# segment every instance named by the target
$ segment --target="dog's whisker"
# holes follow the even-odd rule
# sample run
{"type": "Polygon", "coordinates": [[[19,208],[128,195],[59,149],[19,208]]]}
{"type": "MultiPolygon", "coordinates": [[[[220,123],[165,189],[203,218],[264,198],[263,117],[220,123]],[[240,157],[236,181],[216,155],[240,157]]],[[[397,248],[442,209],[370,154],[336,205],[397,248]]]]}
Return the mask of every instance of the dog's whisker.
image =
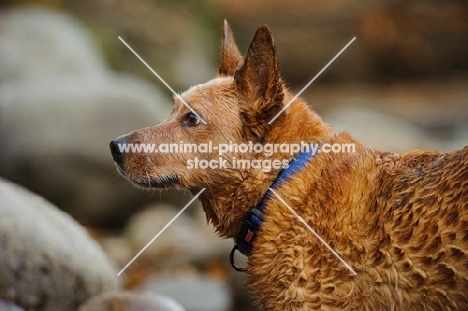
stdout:
{"type": "Polygon", "coordinates": [[[148,172],[146,172],[146,174],[148,182],[148,187],[151,187],[151,177],[150,177],[148,172]]]}

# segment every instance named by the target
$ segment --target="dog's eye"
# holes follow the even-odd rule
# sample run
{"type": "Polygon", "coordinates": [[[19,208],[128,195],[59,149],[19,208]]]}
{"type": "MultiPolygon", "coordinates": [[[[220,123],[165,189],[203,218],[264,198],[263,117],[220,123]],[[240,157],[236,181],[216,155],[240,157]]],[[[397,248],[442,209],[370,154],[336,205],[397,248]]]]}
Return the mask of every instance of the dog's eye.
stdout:
{"type": "Polygon", "coordinates": [[[200,118],[194,113],[192,112],[190,112],[186,114],[183,119],[183,125],[190,127],[194,127],[200,124],[200,118]]]}

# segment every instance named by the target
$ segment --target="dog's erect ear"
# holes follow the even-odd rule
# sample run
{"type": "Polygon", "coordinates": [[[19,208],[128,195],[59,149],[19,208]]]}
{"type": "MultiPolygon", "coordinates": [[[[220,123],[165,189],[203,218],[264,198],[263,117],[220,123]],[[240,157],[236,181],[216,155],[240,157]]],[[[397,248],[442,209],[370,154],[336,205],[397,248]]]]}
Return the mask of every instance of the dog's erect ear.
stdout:
{"type": "Polygon", "coordinates": [[[223,28],[224,38],[222,42],[221,53],[221,63],[218,70],[218,76],[234,76],[235,72],[242,66],[243,60],[241,55],[235,43],[233,35],[228,23],[225,19],[224,22],[223,28]]]}
{"type": "Polygon", "coordinates": [[[241,108],[244,119],[251,128],[259,127],[258,133],[261,137],[262,132],[261,128],[266,129],[268,122],[282,109],[284,96],[281,77],[280,77],[276,55],[276,48],[270,31],[268,27],[264,25],[258,29],[251,43],[243,65],[235,74],[235,82],[237,91],[246,102],[241,108]]]}

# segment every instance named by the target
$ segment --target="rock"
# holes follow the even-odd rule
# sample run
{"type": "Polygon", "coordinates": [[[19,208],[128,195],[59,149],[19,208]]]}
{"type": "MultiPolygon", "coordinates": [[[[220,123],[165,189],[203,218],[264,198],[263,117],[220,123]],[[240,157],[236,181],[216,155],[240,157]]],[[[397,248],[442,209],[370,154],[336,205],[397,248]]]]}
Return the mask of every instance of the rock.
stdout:
{"type": "MultiPolygon", "coordinates": [[[[201,225],[194,219],[190,215],[194,209],[201,209],[200,203],[195,203],[191,206],[174,221],[145,251],[142,255],[152,259],[157,265],[164,266],[178,266],[186,264],[190,262],[201,262],[220,255],[227,258],[234,242],[227,240],[223,240],[215,235],[212,228],[205,225],[201,225]]],[[[157,204],[148,207],[134,215],[129,222],[125,230],[125,236],[135,245],[135,249],[140,250],[179,212],[173,206],[161,204],[157,204]]]]}
{"type": "Polygon", "coordinates": [[[164,296],[158,295],[142,294],[126,292],[114,292],[112,293],[106,293],[92,298],[77,310],[80,311],[184,311],[185,309],[181,305],[171,298],[164,296]]]}
{"type": "Polygon", "coordinates": [[[73,77],[65,78],[61,76],[51,77],[32,82],[4,84],[0,87],[2,119],[0,119],[2,128],[9,136],[3,138],[7,146],[2,153],[12,157],[26,154],[31,157],[69,156],[80,157],[96,163],[113,163],[109,150],[109,141],[119,136],[143,127],[156,125],[170,114],[166,98],[156,89],[135,76],[110,74],[104,79],[91,80],[84,77],[73,77]]]}
{"type": "Polygon", "coordinates": [[[337,106],[325,115],[323,115],[323,119],[334,128],[335,132],[345,131],[349,132],[353,137],[366,146],[374,148],[378,150],[397,152],[404,152],[415,149],[438,149],[442,146],[437,144],[437,140],[432,138],[426,134],[424,130],[400,118],[383,113],[373,109],[356,106],[337,106]]]}
{"type": "Polygon", "coordinates": [[[177,301],[189,311],[227,311],[231,309],[232,305],[232,294],[228,284],[222,281],[207,278],[200,274],[189,275],[185,274],[180,275],[176,274],[164,274],[152,278],[142,285],[141,290],[145,292],[160,294],[171,297],[177,301]]]}
{"type": "Polygon", "coordinates": [[[25,310],[12,303],[7,301],[0,299],[0,310],[3,311],[23,311],[25,310]]]}
{"type": "MultiPolygon", "coordinates": [[[[108,147],[110,140],[137,129],[158,124],[169,115],[172,103],[156,86],[134,76],[116,73],[108,69],[89,32],[80,22],[68,15],[40,9],[17,9],[1,13],[2,29],[0,36],[0,137],[0,160],[3,164],[0,168],[0,175],[25,186],[43,196],[81,221],[91,225],[121,225],[137,207],[148,200],[148,194],[133,188],[117,174],[108,147]]],[[[130,57],[135,57],[128,51],[130,57]]]]}
{"type": "Polygon", "coordinates": [[[107,68],[97,47],[88,32],[79,21],[67,14],[52,12],[37,7],[19,9],[0,13],[0,18],[2,22],[2,30],[0,37],[3,43],[0,47],[0,82],[41,81],[50,76],[73,77],[78,76],[95,78],[104,74],[107,68]]]}
{"type": "Polygon", "coordinates": [[[34,311],[49,310],[54,311],[73,310],[91,296],[107,291],[117,289],[119,285],[117,272],[107,259],[98,244],[91,239],[84,229],[75,222],[72,218],[49,203],[42,198],[4,179],[0,179],[0,250],[0,297],[9,301],[13,301],[18,305],[28,310],[34,311]]]}
{"type": "Polygon", "coordinates": [[[370,147],[382,150],[401,152],[416,149],[438,150],[446,152],[461,148],[467,144],[468,140],[467,122],[468,116],[468,108],[466,101],[468,93],[465,82],[461,81],[455,81],[451,83],[426,83],[352,86],[348,85],[330,86],[313,86],[302,95],[311,106],[328,123],[337,131],[343,130],[348,132],[359,141],[370,147]]]}
{"type": "Polygon", "coordinates": [[[449,150],[454,150],[463,148],[464,146],[468,146],[468,124],[464,125],[466,126],[461,126],[455,129],[454,138],[455,138],[453,142],[449,143],[449,144],[447,148],[449,150]]]}
{"type": "Polygon", "coordinates": [[[98,239],[98,242],[101,246],[108,258],[113,262],[119,267],[123,267],[136,255],[130,244],[127,238],[119,236],[110,236],[108,237],[102,237],[98,239]]]}

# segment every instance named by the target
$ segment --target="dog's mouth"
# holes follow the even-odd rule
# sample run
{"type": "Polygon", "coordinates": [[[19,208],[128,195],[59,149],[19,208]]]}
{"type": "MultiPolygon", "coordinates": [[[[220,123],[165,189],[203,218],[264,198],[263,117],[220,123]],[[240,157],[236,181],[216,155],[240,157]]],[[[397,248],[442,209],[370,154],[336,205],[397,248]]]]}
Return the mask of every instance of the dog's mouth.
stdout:
{"type": "Polygon", "coordinates": [[[128,175],[128,173],[119,166],[117,166],[120,173],[122,175],[132,183],[137,186],[146,189],[150,189],[155,188],[159,189],[164,188],[173,188],[181,184],[181,177],[175,174],[171,174],[155,177],[140,178],[136,179],[128,175]]]}
{"type": "Polygon", "coordinates": [[[161,189],[176,188],[181,182],[180,177],[176,175],[164,175],[166,176],[155,177],[149,178],[147,181],[143,180],[144,181],[139,180],[137,181],[127,177],[132,183],[142,188],[147,189],[161,189]]]}
{"type": "Polygon", "coordinates": [[[181,183],[181,180],[179,176],[172,174],[171,175],[167,175],[158,177],[153,177],[149,179],[148,183],[140,183],[141,186],[149,188],[172,188],[181,183]]]}

